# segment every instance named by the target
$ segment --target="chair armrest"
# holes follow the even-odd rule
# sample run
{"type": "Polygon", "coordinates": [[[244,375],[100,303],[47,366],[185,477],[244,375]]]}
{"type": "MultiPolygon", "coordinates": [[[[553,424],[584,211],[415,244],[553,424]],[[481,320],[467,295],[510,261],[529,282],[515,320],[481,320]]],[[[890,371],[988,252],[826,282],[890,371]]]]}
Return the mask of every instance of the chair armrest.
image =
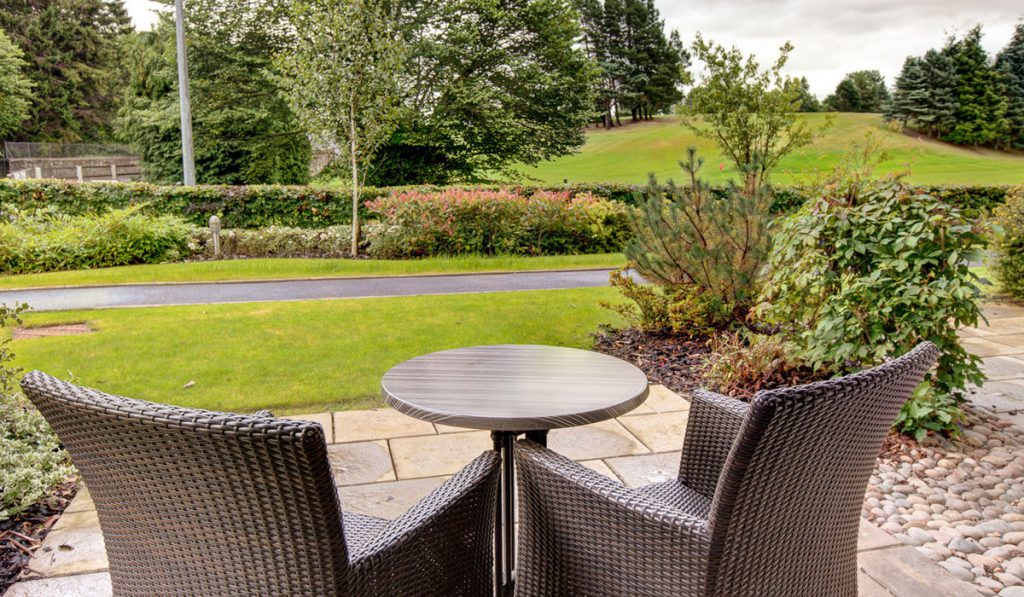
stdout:
{"type": "Polygon", "coordinates": [[[517,591],[526,594],[635,595],[638,587],[660,587],[662,594],[701,594],[705,585],[709,539],[705,521],[625,486],[528,440],[516,443],[515,458],[518,469],[519,521],[519,549],[517,555],[517,591]]]}
{"type": "Polygon", "coordinates": [[[479,594],[490,590],[493,567],[492,547],[496,505],[498,497],[500,455],[493,451],[487,451],[473,461],[358,548],[358,552],[350,554],[351,572],[349,590],[354,594],[405,594],[411,582],[424,594],[479,594]]]}
{"type": "Polygon", "coordinates": [[[693,391],[680,464],[679,480],[711,500],[714,495],[722,469],[749,408],[749,403],[701,389],[693,391]]]}

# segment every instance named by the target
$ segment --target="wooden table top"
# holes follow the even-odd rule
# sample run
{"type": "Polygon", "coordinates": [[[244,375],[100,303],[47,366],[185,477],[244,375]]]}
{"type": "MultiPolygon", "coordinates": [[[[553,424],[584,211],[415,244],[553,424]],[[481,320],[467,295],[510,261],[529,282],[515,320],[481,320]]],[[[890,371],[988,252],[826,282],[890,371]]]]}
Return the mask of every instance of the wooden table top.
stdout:
{"type": "Polygon", "coordinates": [[[642,403],[648,395],[648,380],[642,371],[626,361],[604,354],[571,348],[535,345],[494,345],[454,349],[427,354],[396,365],[385,374],[382,381],[382,396],[390,406],[417,419],[454,426],[501,431],[528,431],[577,426],[609,419],[630,411],[642,403]]]}

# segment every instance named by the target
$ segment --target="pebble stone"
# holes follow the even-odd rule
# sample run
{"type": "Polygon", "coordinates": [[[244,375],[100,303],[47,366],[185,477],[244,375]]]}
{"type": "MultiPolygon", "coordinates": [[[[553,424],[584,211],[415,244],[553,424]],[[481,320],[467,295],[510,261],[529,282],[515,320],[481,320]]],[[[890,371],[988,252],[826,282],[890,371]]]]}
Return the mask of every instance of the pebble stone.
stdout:
{"type": "Polygon", "coordinates": [[[973,583],[981,594],[1003,597],[1024,597],[1024,429],[1009,424],[983,407],[966,405],[963,435],[955,440],[932,436],[917,445],[904,443],[896,453],[879,458],[867,489],[863,517],[896,536],[902,543],[913,546],[959,579],[973,583]]]}

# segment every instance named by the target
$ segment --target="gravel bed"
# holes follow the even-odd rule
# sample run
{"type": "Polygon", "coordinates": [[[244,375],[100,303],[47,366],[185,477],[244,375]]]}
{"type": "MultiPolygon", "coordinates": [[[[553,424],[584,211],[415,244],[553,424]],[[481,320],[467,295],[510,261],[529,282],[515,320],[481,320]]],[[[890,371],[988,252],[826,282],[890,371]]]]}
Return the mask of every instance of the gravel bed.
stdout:
{"type": "Polygon", "coordinates": [[[959,579],[971,582],[985,595],[1024,597],[1024,430],[980,407],[967,406],[963,437],[956,441],[931,436],[919,445],[912,442],[888,442],[869,483],[862,515],[906,544],[913,546],[959,579]]]}

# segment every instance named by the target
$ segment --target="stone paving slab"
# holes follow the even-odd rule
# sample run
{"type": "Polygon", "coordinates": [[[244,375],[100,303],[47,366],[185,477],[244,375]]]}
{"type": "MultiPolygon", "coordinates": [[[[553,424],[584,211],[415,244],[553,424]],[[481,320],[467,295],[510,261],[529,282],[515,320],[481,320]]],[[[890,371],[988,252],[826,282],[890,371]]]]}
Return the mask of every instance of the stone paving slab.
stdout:
{"type": "Polygon", "coordinates": [[[20,582],[11,586],[4,597],[111,597],[113,593],[109,573],[102,572],[65,577],[50,578],[20,582]]]}
{"type": "Polygon", "coordinates": [[[344,511],[391,519],[395,519],[443,483],[445,477],[434,477],[393,482],[344,487],[339,487],[339,495],[344,511]]]}
{"type": "MultiPolygon", "coordinates": [[[[649,391],[649,395],[642,405],[656,412],[689,411],[690,402],[661,384],[651,384],[649,391]]],[[[638,410],[633,412],[639,414],[638,410]]]]}
{"type": "Polygon", "coordinates": [[[548,448],[575,460],[602,458],[646,453],[650,451],[620,423],[614,419],[577,427],[550,430],[548,437],[548,448]]]}
{"type": "Polygon", "coordinates": [[[391,453],[386,440],[328,445],[328,454],[336,484],[342,486],[371,483],[382,481],[393,481],[397,480],[392,461],[391,453]]]}
{"type": "MultiPolygon", "coordinates": [[[[892,595],[931,597],[980,597],[981,593],[968,583],[957,579],[920,553],[914,547],[902,546],[858,552],[858,565],[861,572],[892,595]]],[[[872,585],[868,585],[872,590],[878,590],[872,585]]]]}
{"type": "Polygon", "coordinates": [[[492,449],[493,444],[488,431],[472,431],[468,432],[391,439],[389,443],[397,477],[403,479],[452,475],[486,450],[492,449]]]}
{"type": "Polygon", "coordinates": [[[62,576],[105,571],[109,568],[102,534],[99,525],[61,530],[55,530],[49,533],[32,559],[29,566],[31,572],[44,577],[62,576]]]}
{"type": "Polygon", "coordinates": [[[415,419],[389,408],[371,410],[345,411],[334,413],[334,438],[337,443],[385,439],[413,436],[436,435],[436,431],[433,424],[415,419]]]}
{"type": "Polygon", "coordinates": [[[988,381],[979,389],[972,390],[971,401],[976,405],[985,407],[999,412],[1024,410],[1024,379],[1006,379],[1002,380],[988,381]]]}
{"type": "Polygon", "coordinates": [[[676,411],[639,415],[624,416],[619,419],[620,423],[646,446],[651,452],[667,452],[681,449],[688,418],[688,411],[676,411]]]}
{"type": "Polygon", "coordinates": [[[1024,377],[1024,357],[1020,356],[995,356],[993,357],[987,357],[982,359],[982,369],[989,381],[994,381],[1024,377]]]}
{"type": "Polygon", "coordinates": [[[290,415],[281,417],[281,418],[304,421],[308,421],[320,424],[324,431],[327,444],[334,443],[333,420],[333,416],[329,413],[323,413],[308,414],[296,415],[290,415]]]}
{"type": "Polygon", "coordinates": [[[676,477],[678,473],[681,453],[678,451],[674,452],[605,459],[604,462],[625,485],[631,487],[636,487],[669,480],[676,477]]]}

